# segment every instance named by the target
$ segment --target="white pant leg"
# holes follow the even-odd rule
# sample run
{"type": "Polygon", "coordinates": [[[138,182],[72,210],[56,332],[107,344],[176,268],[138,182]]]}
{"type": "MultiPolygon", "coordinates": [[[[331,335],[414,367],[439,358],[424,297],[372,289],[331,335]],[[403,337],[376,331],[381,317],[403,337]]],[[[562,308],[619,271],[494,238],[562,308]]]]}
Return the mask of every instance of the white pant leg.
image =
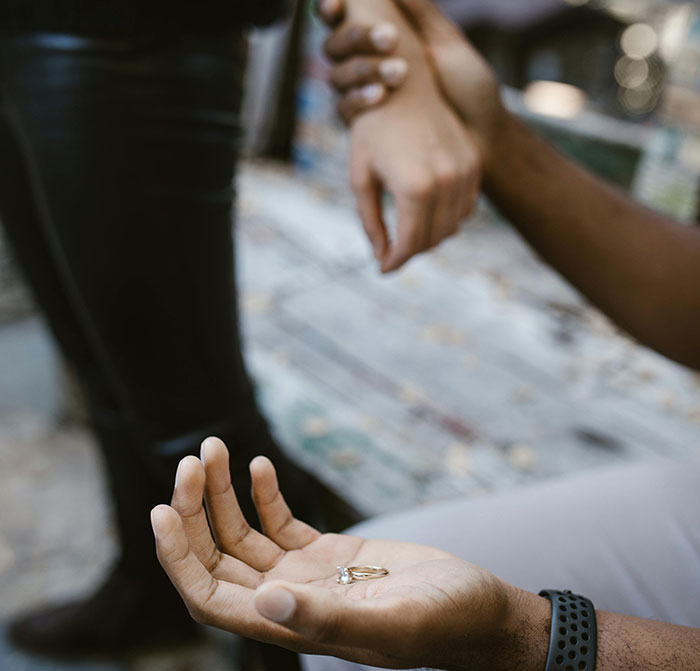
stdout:
{"type": "MultiPolygon", "coordinates": [[[[605,469],[543,483],[484,498],[438,504],[365,522],[349,532],[362,536],[416,542],[441,548],[490,570],[508,582],[535,593],[544,588],[570,589],[591,599],[598,609],[700,628],[700,460],[681,464],[662,460],[605,469]]],[[[306,657],[303,664],[307,671],[359,671],[368,668],[323,657],[306,657]]]]}

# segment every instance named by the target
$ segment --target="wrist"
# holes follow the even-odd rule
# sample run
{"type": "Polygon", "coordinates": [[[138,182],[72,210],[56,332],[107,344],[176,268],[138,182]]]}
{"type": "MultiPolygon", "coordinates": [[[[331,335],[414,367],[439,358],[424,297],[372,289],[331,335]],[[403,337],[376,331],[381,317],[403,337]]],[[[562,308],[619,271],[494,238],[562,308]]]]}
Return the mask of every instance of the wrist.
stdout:
{"type": "Polygon", "coordinates": [[[479,140],[482,146],[485,190],[488,192],[491,184],[497,183],[510,164],[512,177],[512,161],[519,154],[521,143],[520,134],[522,130],[519,120],[503,106],[499,99],[497,108],[493,111],[486,131],[480,134],[479,140]]]}
{"type": "Polygon", "coordinates": [[[504,599],[499,618],[495,619],[488,632],[475,647],[472,641],[465,641],[462,649],[455,658],[455,664],[446,668],[462,671],[510,671],[516,668],[522,671],[541,671],[545,666],[549,644],[551,609],[547,600],[532,593],[504,584],[504,599]]]}

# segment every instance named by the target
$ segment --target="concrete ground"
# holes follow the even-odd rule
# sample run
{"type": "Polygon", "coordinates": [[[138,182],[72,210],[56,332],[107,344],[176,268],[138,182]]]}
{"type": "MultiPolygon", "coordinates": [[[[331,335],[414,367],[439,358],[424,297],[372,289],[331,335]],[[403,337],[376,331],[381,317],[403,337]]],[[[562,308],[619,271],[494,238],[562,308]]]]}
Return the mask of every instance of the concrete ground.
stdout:
{"type": "MultiPolygon", "coordinates": [[[[474,497],[573,471],[660,455],[675,459],[700,458],[700,382],[697,376],[630,342],[538,262],[511,231],[483,209],[457,238],[388,279],[377,275],[346,193],[271,167],[251,164],[242,173],[239,232],[240,282],[248,358],[259,387],[261,401],[289,452],[369,514],[456,496],[474,497]]],[[[35,317],[0,327],[0,590],[0,618],[27,608],[89,590],[106,570],[115,550],[94,444],[86,429],[57,424],[65,400],[56,356],[40,321],[35,317]]],[[[0,641],[0,668],[4,671],[92,670],[97,671],[233,670],[232,637],[218,636],[195,648],[162,652],[106,663],[72,661],[65,665],[27,657],[0,641]]]]}

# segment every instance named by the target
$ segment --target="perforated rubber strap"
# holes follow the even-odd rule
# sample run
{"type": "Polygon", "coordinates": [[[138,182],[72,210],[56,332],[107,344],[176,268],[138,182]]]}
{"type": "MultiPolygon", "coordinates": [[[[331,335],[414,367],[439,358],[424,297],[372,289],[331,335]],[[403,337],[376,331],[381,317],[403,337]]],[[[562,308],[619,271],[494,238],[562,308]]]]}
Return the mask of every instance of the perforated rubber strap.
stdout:
{"type": "Polygon", "coordinates": [[[545,671],[595,671],[597,630],[595,608],[590,600],[567,591],[543,590],[538,595],[548,598],[552,605],[550,644],[545,671]]]}

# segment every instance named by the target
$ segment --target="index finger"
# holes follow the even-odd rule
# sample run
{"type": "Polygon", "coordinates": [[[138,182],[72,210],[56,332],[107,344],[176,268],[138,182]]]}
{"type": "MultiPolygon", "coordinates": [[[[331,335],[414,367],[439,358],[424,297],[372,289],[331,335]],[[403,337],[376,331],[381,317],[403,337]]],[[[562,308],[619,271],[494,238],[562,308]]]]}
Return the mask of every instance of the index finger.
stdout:
{"type": "Polygon", "coordinates": [[[329,60],[334,61],[341,60],[357,54],[380,55],[385,55],[393,52],[398,45],[398,30],[392,23],[381,23],[373,26],[353,24],[344,25],[333,31],[324,43],[324,52],[329,60]]]}
{"type": "Polygon", "coordinates": [[[180,517],[175,510],[168,506],[160,505],[151,512],[151,519],[156,542],[158,559],[186,605],[193,619],[200,623],[219,627],[238,634],[261,638],[266,632],[269,636],[271,628],[256,611],[253,604],[254,590],[235,584],[214,579],[197,557],[189,545],[180,517]]]}
{"type": "Polygon", "coordinates": [[[185,603],[193,618],[198,620],[205,604],[209,603],[221,585],[203,565],[190,546],[179,514],[169,506],[159,505],[151,513],[151,521],[156,542],[156,550],[159,561],[185,603]]]}

